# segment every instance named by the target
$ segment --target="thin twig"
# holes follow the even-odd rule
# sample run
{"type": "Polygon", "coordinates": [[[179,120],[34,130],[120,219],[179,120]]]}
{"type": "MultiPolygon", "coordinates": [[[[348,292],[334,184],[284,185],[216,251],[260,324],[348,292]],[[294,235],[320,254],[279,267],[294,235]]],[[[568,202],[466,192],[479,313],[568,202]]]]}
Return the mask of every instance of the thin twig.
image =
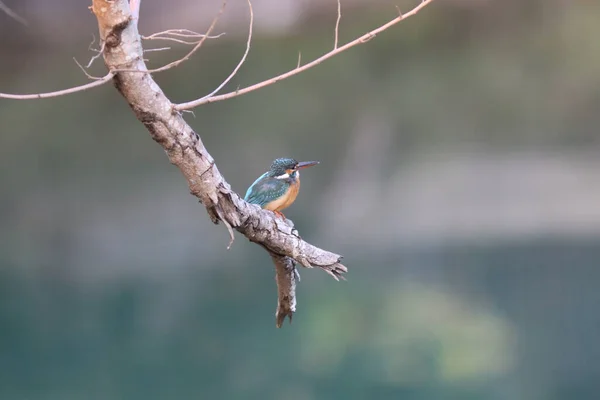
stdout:
{"type": "Polygon", "coordinates": [[[154,37],[147,40],[158,40],[171,41],[177,43],[188,45],[195,45],[200,41],[196,41],[192,42],[180,39],[167,37],[154,37]]]}
{"type": "Polygon", "coordinates": [[[92,33],[92,40],[89,46],[88,45],[88,50],[94,51],[98,52],[99,50],[94,49],[93,46],[96,40],[96,36],[92,33]]]}
{"type": "Polygon", "coordinates": [[[234,232],[231,225],[224,216],[219,206],[218,206],[216,207],[215,207],[217,214],[228,230],[230,237],[230,241],[227,247],[227,250],[229,250],[234,242],[235,239],[234,232]]]}
{"type": "Polygon", "coordinates": [[[7,6],[0,0],[0,10],[6,13],[7,15],[15,20],[25,26],[28,26],[28,22],[23,18],[21,17],[11,9],[7,6]]]}
{"type": "Polygon", "coordinates": [[[251,0],[247,0],[250,16],[249,28],[245,52],[239,62],[236,66],[232,72],[219,86],[210,93],[202,98],[203,99],[209,98],[217,93],[236,75],[238,71],[244,63],[250,50],[252,38],[254,17],[252,5],[251,0]]]}
{"type": "Polygon", "coordinates": [[[96,77],[89,74],[81,64],[77,61],[75,57],[73,57],[73,59],[74,61],[81,70],[86,76],[88,79],[95,80],[99,80],[104,78],[102,77],[96,77]]]}
{"type": "MultiPolygon", "coordinates": [[[[199,33],[186,29],[170,29],[155,33],[148,36],[142,36],[141,35],[142,39],[150,40],[154,39],[159,36],[168,35],[189,38],[201,38],[207,35],[199,33]]],[[[209,39],[215,39],[225,35],[225,32],[216,35],[206,37],[209,39]]]]}
{"type": "MultiPolygon", "coordinates": [[[[158,32],[148,36],[141,36],[142,39],[147,40],[156,40],[171,41],[182,44],[189,45],[195,45],[199,43],[199,41],[190,41],[183,39],[178,39],[178,37],[185,38],[203,38],[207,35],[202,34],[186,29],[173,29],[159,32],[158,32]],[[175,36],[175,38],[171,37],[165,35],[175,36]]],[[[225,35],[225,32],[217,35],[206,37],[209,39],[215,39],[225,35]]]]}
{"type": "Polygon", "coordinates": [[[199,41],[189,41],[181,39],[166,37],[155,37],[151,39],[148,40],[159,40],[170,41],[186,45],[195,45],[199,43],[199,41]]]}
{"type": "Polygon", "coordinates": [[[299,68],[301,64],[301,53],[299,50],[298,54],[297,67],[295,68],[299,68]]]}
{"type": "Polygon", "coordinates": [[[91,49],[91,46],[93,43],[90,45],[90,50],[98,52],[97,53],[97,54],[91,58],[87,65],[86,64],[86,68],[90,68],[94,61],[102,55],[105,48],[105,43],[103,42],[99,50],[91,49]]]}
{"type": "Polygon", "coordinates": [[[335,29],[334,50],[338,48],[339,28],[340,23],[341,19],[341,0],[337,0],[337,16],[335,28],[335,29]]]}
{"type": "Polygon", "coordinates": [[[93,82],[87,84],[53,92],[42,93],[34,94],[16,94],[0,93],[0,98],[20,100],[42,99],[47,98],[57,97],[91,89],[104,84],[108,82],[113,78],[114,74],[113,72],[110,72],[102,78],[93,82]]]}
{"type": "Polygon", "coordinates": [[[161,48],[156,48],[148,49],[144,49],[144,53],[151,52],[156,52],[160,51],[171,50],[171,47],[165,47],[161,48]]]}
{"type": "Polygon", "coordinates": [[[380,33],[386,30],[404,20],[416,14],[434,0],[423,0],[420,4],[416,6],[410,11],[393,19],[385,24],[343,45],[300,67],[266,80],[239,90],[207,98],[205,97],[191,101],[175,105],[174,109],[179,111],[194,108],[204,104],[225,100],[246,94],[270,85],[298,74],[313,67],[334,56],[351,48],[370,40],[380,33]]]}
{"type": "Polygon", "coordinates": [[[211,24],[205,34],[195,46],[192,50],[191,50],[183,57],[177,60],[158,68],[154,69],[147,70],[127,69],[118,69],[112,71],[114,72],[128,72],[151,73],[155,73],[160,72],[176,67],[190,58],[202,45],[206,39],[210,37],[210,34],[216,25],[217,22],[224,10],[226,5],[226,0],[223,0],[222,6],[218,14],[214,18],[211,24]]]}

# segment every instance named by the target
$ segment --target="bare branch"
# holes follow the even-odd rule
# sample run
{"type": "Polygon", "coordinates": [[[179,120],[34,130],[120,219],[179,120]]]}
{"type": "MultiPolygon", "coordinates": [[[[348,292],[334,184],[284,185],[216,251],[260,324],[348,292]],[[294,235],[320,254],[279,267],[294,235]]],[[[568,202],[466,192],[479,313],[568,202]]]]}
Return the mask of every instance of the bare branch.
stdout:
{"type": "MultiPolygon", "coordinates": [[[[211,93],[199,99],[177,105],[172,104],[149,73],[164,71],[177,66],[191,57],[208,38],[217,38],[223,35],[210,36],[226,5],[225,1],[204,35],[185,29],[175,29],[156,33],[144,38],[148,40],[167,40],[195,46],[185,56],[162,67],[148,71],[144,60],[138,27],[141,0],[93,0],[92,9],[98,20],[102,46],[88,64],[88,68],[101,54],[109,70],[108,74],[100,78],[93,77],[75,60],[87,77],[96,81],[83,85],[53,92],[23,95],[0,93],[0,98],[23,100],[56,97],[91,89],[113,80],[117,89],[128,102],[137,117],[149,131],[153,139],[163,147],[170,161],[179,168],[186,179],[192,194],[200,200],[214,223],[224,222],[230,236],[229,249],[235,239],[234,229],[267,250],[275,263],[278,291],[278,305],[276,313],[276,324],[280,328],[286,316],[291,320],[296,308],[296,287],[298,275],[296,262],[308,268],[317,267],[321,268],[336,280],[343,279],[347,269],[341,262],[342,256],[321,249],[306,242],[297,234],[292,221],[278,219],[270,212],[245,202],[231,188],[219,171],[212,157],[204,146],[199,136],[184,120],[182,113],[200,105],[228,99],[248,93],[303,72],[340,53],[372,39],[377,35],[418,12],[434,0],[424,0],[405,15],[399,12],[398,17],[344,45],[339,48],[339,28],[341,20],[341,0],[337,0],[337,17],[335,26],[333,50],[302,66],[300,52],[296,68],[283,74],[236,91],[214,96],[234,77],[245,62],[251,47],[254,17],[251,0],[247,0],[250,14],[248,37],[244,54],[230,75],[211,93]]],[[[0,9],[18,21],[26,25],[25,21],[13,12],[0,0],[0,9]]],[[[159,51],[167,48],[145,50],[159,51]]]]}
{"type": "Polygon", "coordinates": [[[34,94],[16,94],[0,93],[0,98],[12,99],[17,100],[23,100],[40,99],[56,97],[67,95],[82,91],[88,90],[102,85],[110,81],[113,77],[115,73],[109,72],[108,74],[101,78],[92,82],[87,84],[53,92],[42,93],[34,94]]]}
{"type": "Polygon", "coordinates": [[[250,50],[251,46],[252,37],[253,29],[254,15],[251,1],[247,0],[250,16],[248,35],[245,51],[241,59],[232,72],[217,88],[207,95],[202,98],[203,99],[209,98],[220,91],[237,73],[245,61],[250,50]]]}
{"type": "Polygon", "coordinates": [[[193,49],[188,52],[185,56],[177,60],[163,66],[159,68],[149,70],[127,69],[118,68],[113,70],[113,72],[120,72],[143,73],[155,73],[160,72],[176,67],[190,58],[202,45],[206,39],[210,37],[210,34],[216,25],[217,22],[224,10],[226,5],[226,0],[223,0],[222,6],[220,10],[213,20],[207,31],[197,43],[193,49]]]}
{"type": "Polygon", "coordinates": [[[311,68],[334,56],[360,44],[365,43],[373,38],[378,34],[386,30],[404,20],[416,14],[425,7],[430,4],[433,0],[424,0],[410,11],[397,17],[385,24],[340,47],[338,47],[311,62],[280,75],[236,91],[207,98],[201,98],[188,102],[177,104],[174,108],[179,111],[194,108],[204,104],[225,100],[246,94],[270,85],[298,74],[311,68]]]}
{"type": "MultiPolygon", "coordinates": [[[[169,35],[187,38],[202,38],[207,35],[199,33],[186,29],[170,29],[155,33],[148,36],[142,36],[142,39],[151,40],[156,39],[160,36],[169,35]]],[[[209,39],[216,39],[226,34],[224,32],[217,35],[206,37],[209,39]]]]}
{"type": "Polygon", "coordinates": [[[335,28],[335,29],[334,50],[338,48],[339,31],[339,27],[341,19],[341,0],[337,0],[337,16],[335,28]]]}
{"type": "MultiPolygon", "coordinates": [[[[283,74],[236,91],[215,96],[237,73],[246,60],[251,46],[254,17],[251,0],[247,0],[250,12],[250,23],[245,52],[233,71],[212,93],[200,99],[177,105],[172,104],[149,73],[163,71],[177,66],[191,57],[202,45],[207,38],[220,37],[210,35],[225,8],[225,1],[205,34],[182,29],[165,31],[150,35],[147,39],[166,40],[195,45],[184,57],[154,70],[148,70],[143,57],[143,51],[137,26],[141,0],[93,0],[92,9],[98,20],[102,45],[97,56],[93,57],[88,66],[101,54],[110,73],[101,78],[94,78],[77,62],[88,78],[98,79],[85,85],[48,93],[21,95],[0,93],[0,98],[26,100],[61,96],[93,88],[113,80],[117,89],[127,101],[138,118],[145,126],[154,140],[163,147],[170,161],[179,168],[186,179],[192,195],[196,196],[205,207],[213,223],[223,222],[230,235],[229,249],[234,241],[234,229],[268,251],[275,265],[279,299],[276,315],[276,325],[280,328],[286,316],[291,320],[296,308],[296,262],[308,268],[319,267],[337,280],[344,278],[347,268],[341,264],[342,257],[309,244],[300,237],[295,229],[292,221],[276,218],[273,213],[247,203],[234,192],[219,171],[212,157],[204,146],[200,137],[185,121],[181,113],[200,105],[223,100],[242,95],[303,72],[340,53],[372,39],[378,34],[418,12],[434,0],[425,0],[408,12],[340,47],[339,42],[339,27],[341,19],[341,1],[337,0],[337,15],[333,50],[302,66],[300,54],[296,68],[283,74]],[[199,39],[196,43],[188,39],[199,39]]],[[[0,0],[0,11],[6,7],[0,0]]]]}
{"type": "Polygon", "coordinates": [[[89,45],[88,48],[88,50],[92,51],[99,52],[99,49],[94,49],[93,46],[94,45],[96,40],[96,37],[93,33],[92,35],[92,40],[89,45]]]}
{"type": "Polygon", "coordinates": [[[286,317],[288,317],[291,325],[293,314],[296,310],[296,287],[299,276],[297,272],[295,263],[293,259],[270,252],[269,253],[275,266],[276,274],[275,278],[278,290],[278,301],[275,315],[277,328],[281,328],[286,317]]]}
{"type": "Polygon", "coordinates": [[[144,38],[144,37],[141,39],[154,40],[159,40],[170,41],[186,45],[195,45],[199,42],[197,41],[193,42],[175,38],[166,37],[162,37],[144,38]]]}
{"type": "Polygon", "coordinates": [[[15,20],[25,26],[28,26],[28,22],[23,18],[21,17],[11,9],[7,6],[0,0],[0,10],[6,13],[7,15],[15,20]]]}
{"type": "MultiPolygon", "coordinates": [[[[342,256],[318,248],[304,241],[296,232],[291,221],[283,221],[271,212],[246,202],[234,192],[219,171],[212,157],[204,146],[200,137],[186,122],[181,113],[173,110],[173,105],[150,75],[135,73],[146,70],[141,43],[136,23],[132,18],[127,0],[93,0],[93,10],[98,20],[101,37],[107,44],[107,50],[103,54],[108,70],[115,71],[122,66],[127,69],[116,73],[114,81],[117,89],[127,101],[139,120],[144,124],[154,140],[163,147],[171,163],[179,168],[187,181],[191,194],[199,198],[214,223],[223,222],[232,233],[234,229],[280,258],[288,257],[306,267],[319,267],[338,280],[348,270],[341,262],[342,256]]],[[[278,315],[291,315],[296,304],[282,302],[282,312],[278,315]]],[[[291,278],[287,286],[292,287],[291,278]]],[[[290,293],[289,287],[284,293],[290,293]]]]}
{"type": "Polygon", "coordinates": [[[151,52],[157,52],[162,51],[171,50],[171,47],[161,47],[163,48],[158,48],[144,49],[144,53],[151,52]]]}
{"type": "MultiPolygon", "coordinates": [[[[99,80],[104,78],[102,77],[96,77],[89,74],[85,69],[77,60],[74,56],[73,59],[74,61],[81,70],[86,76],[88,79],[93,80],[99,80]]],[[[93,61],[90,61],[90,65],[92,62],[93,61]]]]}
{"type": "Polygon", "coordinates": [[[100,49],[97,50],[92,48],[93,42],[92,42],[89,47],[90,50],[97,52],[97,54],[91,58],[87,65],[86,64],[86,68],[90,68],[94,61],[101,56],[105,48],[105,43],[103,42],[100,48],[100,49]]]}
{"type": "MultiPolygon", "coordinates": [[[[193,38],[196,39],[201,39],[207,35],[194,32],[190,30],[186,29],[172,29],[167,31],[158,32],[148,36],[142,36],[142,39],[147,40],[157,40],[170,41],[182,44],[189,45],[195,45],[199,43],[199,41],[193,41],[185,40],[193,38]],[[176,37],[169,37],[174,36],[176,37]],[[178,39],[183,38],[185,39],[178,39]]],[[[208,36],[207,39],[214,39],[219,38],[225,34],[224,32],[217,35],[212,36],[208,36]]]]}
{"type": "Polygon", "coordinates": [[[22,95],[23,94],[16,94],[0,93],[0,98],[22,100],[41,99],[46,98],[57,97],[74,93],[90,89],[108,82],[115,75],[112,71],[102,77],[96,77],[89,74],[86,69],[90,67],[94,61],[102,55],[105,47],[104,41],[98,51],[92,47],[95,41],[95,35],[89,46],[89,49],[98,53],[91,58],[85,69],[75,58],[73,58],[74,61],[88,79],[96,81],[91,83],[54,92],[22,95]]]}
{"type": "Polygon", "coordinates": [[[220,220],[224,223],[230,235],[230,241],[227,247],[228,251],[230,249],[235,239],[235,236],[232,227],[224,216],[222,212],[219,207],[215,208],[220,220]]]}

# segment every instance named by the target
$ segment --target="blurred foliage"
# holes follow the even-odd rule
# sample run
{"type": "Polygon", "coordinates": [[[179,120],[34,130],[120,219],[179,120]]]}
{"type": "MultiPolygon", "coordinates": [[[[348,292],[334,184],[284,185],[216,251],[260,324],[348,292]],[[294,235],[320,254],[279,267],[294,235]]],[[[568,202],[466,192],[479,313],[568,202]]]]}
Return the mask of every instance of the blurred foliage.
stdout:
{"type": "MultiPolygon", "coordinates": [[[[596,312],[599,248],[598,207],[585,191],[570,193],[571,220],[556,222],[564,230],[548,231],[540,221],[552,219],[558,209],[523,215],[525,234],[497,223],[474,225],[471,237],[426,226],[423,232],[402,214],[402,199],[417,190],[411,185],[388,191],[400,174],[412,174],[417,184],[437,154],[465,161],[462,154],[505,157],[520,153],[526,162],[540,152],[560,160],[581,160],[598,148],[600,68],[599,3],[544,0],[513,2],[440,2],[375,39],[294,78],[240,98],[201,107],[188,117],[235,191],[242,192],[278,155],[323,161],[319,168],[303,174],[303,193],[287,215],[294,220],[305,239],[345,255],[350,281],[338,285],[316,270],[301,270],[298,311],[293,324],[274,329],[275,287],[269,257],[239,236],[230,252],[225,250],[228,238],[223,226],[214,227],[186,188],[186,183],[111,86],[52,100],[27,102],[0,101],[0,356],[0,399],[152,398],[363,399],[592,399],[598,391],[597,336],[600,320],[596,312]]],[[[85,81],[71,57],[88,60],[89,35],[82,34],[66,47],[18,27],[3,27],[8,39],[1,42],[0,85],[3,92],[51,91],[85,81]]],[[[286,35],[257,34],[246,64],[228,86],[231,91],[293,68],[300,52],[305,63],[333,46],[331,19],[317,14],[286,35]]],[[[211,91],[234,68],[246,45],[243,36],[230,35],[207,44],[190,62],[155,78],[173,101],[186,101],[211,91]]],[[[346,12],[341,38],[346,41],[391,18],[388,9],[380,5],[346,12]]],[[[148,54],[153,66],[175,59],[184,49],[148,54]]],[[[486,188],[471,186],[466,209],[479,207],[486,188]]],[[[511,190],[519,190],[525,168],[510,176],[511,190]]],[[[563,190],[559,176],[549,175],[557,197],[563,190]]],[[[484,164],[461,174],[492,174],[484,164]]],[[[452,184],[451,174],[439,176],[439,185],[452,184]]],[[[452,215],[457,210],[442,206],[441,213],[452,215]]],[[[597,189],[593,179],[581,186],[597,189]]],[[[104,73],[99,62],[92,73],[104,73]]],[[[516,196],[508,189],[505,202],[516,196]]],[[[90,16],[89,34],[96,28],[90,16]]]]}

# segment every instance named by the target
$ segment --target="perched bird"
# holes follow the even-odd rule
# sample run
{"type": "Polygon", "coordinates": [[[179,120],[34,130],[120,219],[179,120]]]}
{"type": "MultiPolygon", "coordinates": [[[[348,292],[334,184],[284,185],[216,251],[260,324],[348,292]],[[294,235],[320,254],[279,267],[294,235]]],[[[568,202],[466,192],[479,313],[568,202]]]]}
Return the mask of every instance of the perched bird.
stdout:
{"type": "Polygon", "coordinates": [[[295,200],[298,194],[300,186],[300,174],[298,170],[319,164],[319,161],[311,161],[299,162],[290,158],[278,158],[271,164],[270,169],[258,178],[247,190],[244,200],[250,203],[259,205],[261,208],[272,211],[279,216],[285,218],[281,211],[291,205],[295,200]]]}

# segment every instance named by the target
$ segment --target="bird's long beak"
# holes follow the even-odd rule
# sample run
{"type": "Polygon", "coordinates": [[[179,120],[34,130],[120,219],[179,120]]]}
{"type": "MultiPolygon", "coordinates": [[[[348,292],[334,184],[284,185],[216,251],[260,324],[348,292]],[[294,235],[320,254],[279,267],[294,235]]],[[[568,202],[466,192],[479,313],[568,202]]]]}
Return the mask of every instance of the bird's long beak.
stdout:
{"type": "Polygon", "coordinates": [[[319,164],[319,161],[302,161],[304,162],[299,162],[296,168],[296,170],[298,170],[313,166],[319,164]]]}

